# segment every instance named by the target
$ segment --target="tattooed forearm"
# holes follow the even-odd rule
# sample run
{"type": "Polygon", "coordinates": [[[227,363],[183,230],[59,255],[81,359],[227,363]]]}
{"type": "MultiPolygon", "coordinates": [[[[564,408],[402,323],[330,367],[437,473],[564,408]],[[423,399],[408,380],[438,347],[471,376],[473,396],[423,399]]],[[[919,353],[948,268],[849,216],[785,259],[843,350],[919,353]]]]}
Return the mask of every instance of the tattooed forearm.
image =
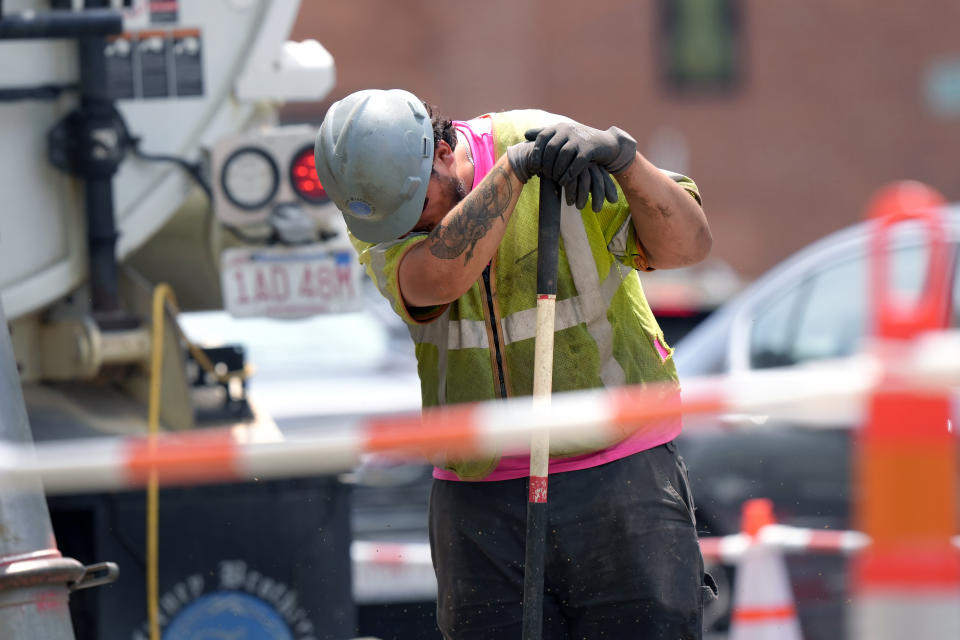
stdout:
{"type": "Polygon", "coordinates": [[[464,254],[464,263],[470,261],[477,243],[486,235],[498,218],[502,220],[512,200],[513,188],[508,171],[499,166],[495,166],[488,178],[454,210],[430,233],[429,246],[431,253],[439,259],[453,260],[464,254]]]}

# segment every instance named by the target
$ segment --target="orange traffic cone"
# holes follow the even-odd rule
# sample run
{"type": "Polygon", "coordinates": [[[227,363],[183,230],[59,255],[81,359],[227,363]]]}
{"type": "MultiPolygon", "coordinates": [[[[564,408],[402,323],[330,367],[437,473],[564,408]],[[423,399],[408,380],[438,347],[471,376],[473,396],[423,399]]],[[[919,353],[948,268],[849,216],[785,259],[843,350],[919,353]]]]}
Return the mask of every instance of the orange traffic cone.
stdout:
{"type": "Polygon", "coordinates": [[[760,542],[757,538],[759,531],[768,524],[775,524],[771,500],[766,499],[753,499],[744,503],[742,515],[742,533],[751,538],[751,543],[738,560],[729,640],[803,640],[785,563],[780,549],[760,542]]]}
{"type": "MultiPolygon", "coordinates": [[[[952,429],[953,395],[889,390],[880,385],[869,400],[867,420],[855,437],[856,500],[854,512],[857,528],[871,538],[871,544],[854,559],[851,573],[854,608],[849,619],[851,636],[859,640],[898,640],[902,638],[960,638],[960,558],[950,542],[960,527],[956,506],[960,497],[955,434],[952,429]],[[901,480],[909,478],[911,487],[924,487],[922,491],[909,490],[901,480]]],[[[871,245],[871,279],[874,336],[893,354],[905,344],[927,332],[947,329],[950,271],[948,233],[941,209],[947,200],[928,185],[909,181],[894,183],[882,189],[873,199],[867,215],[876,222],[871,245]],[[920,296],[910,300],[897,299],[895,287],[887,286],[892,255],[889,241],[894,226],[905,219],[924,224],[928,233],[925,287],[920,296]]],[[[888,376],[896,378],[896,361],[891,361],[888,376]]]]}

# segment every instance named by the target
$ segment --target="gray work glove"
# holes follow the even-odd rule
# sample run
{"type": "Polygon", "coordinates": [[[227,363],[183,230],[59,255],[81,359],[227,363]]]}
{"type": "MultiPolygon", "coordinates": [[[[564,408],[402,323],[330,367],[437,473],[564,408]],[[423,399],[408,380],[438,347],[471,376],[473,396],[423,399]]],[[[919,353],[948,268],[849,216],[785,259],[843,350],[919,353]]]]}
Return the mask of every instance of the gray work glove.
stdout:
{"type": "MultiPolygon", "coordinates": [[[[563,186],[566,203],[570,205],[575,205],[577,209],[582,209],[586,204],[588,196],[592,194],[591,205],[592,210],[597,213],[602,209],[605,199],[613,203],[617,202],[618,196],[616,185],[608,172],[596,165],[591,164],[581,171],[574,180],[566,184],[556,181],[563,186]]],[[[543,171],[540,175],[547,175],[543,171]]]]}
{"type": "Polygon", "coordinates": [[[506,153],[509,162],[514,173],[522,183],[526,183],[533,175],[540,173],[540,164],[541,152],[536,146],[534,142],[523,142],[511,146],[507,148],[506,153]]]}
{"type": "MultiPolygon", "coordinates": [[[[605,198],[611,202],[616,202],[618,197],[616,187],[609,173],[592,164],[585,168],[569,183],[564,186],[567,204],[575,204],[579,210],[585,206],[588,195],[593,195],[592,207],[595,212],[600,212],[605,198]]],[[[545,175],[541,168],[541,153],[536,143],[531,141],[513,145],[507,148],[508,159],[515,174],[522,182],[526,182],[535,174],[545,175]]]]}
{"type": "MultiPolygon", "coordinates": [[[[634,161],[636,154],[636,142],[630,135],[615,126],[603,131],[575,122],[563,122],[546,127],[531,129],[525,132],[525,137],[534,142],[540,152],[541,174],[564,186],[567,192],[567,201],[571,204],[571,186],[577,184],[573,191],[578,202],[585,202],[583,172],[593,165],[601,168],[605,194],[612,202],[616,200],[615,187],[611,198],[612,181],[608,174],[617,173],[627,168],[634,161]]],[[[594,185],[596,173],[591,172],[591,178],[586,190],[595,193],[600,189],[594,185]]],[[[594,209],[599,210],[596,201],[594,197],[594,209]]]]}

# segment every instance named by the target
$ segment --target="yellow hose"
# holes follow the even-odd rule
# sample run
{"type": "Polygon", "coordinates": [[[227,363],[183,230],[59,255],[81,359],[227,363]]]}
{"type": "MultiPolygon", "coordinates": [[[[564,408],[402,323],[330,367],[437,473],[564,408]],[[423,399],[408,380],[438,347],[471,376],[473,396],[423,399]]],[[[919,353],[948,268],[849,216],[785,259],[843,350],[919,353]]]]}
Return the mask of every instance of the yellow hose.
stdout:
{"type": "MultiPolygon", "coordinates": [[[[159,420],[161,393],[165,320],[165,303],[170,305],[174,317],[180,312],[172,287],[162,282],[155,287],[152,300],[151,349],[150,376],[148,406],[148,445],[152,454],[157,445],[156,438],[159,432],[159,420]]],[[[156,470],[150,470],[147,486],[146,558],[146,581],[149,640],[160,640],[159,623],[159,485],[156,470]]],[[[189,341],[175,322],[178,336],[187,347],[199,366],[223,384],[234,378],[247,378],[250,374],[249,367],[239,371],[218,372],[203,350],[189,341]]]]}
{"type": "MultiPolygon", "coordinates": [[[[166,299],[176,308],[176,302],[171,288],[166,284],[159,284],[154,290],[152,303],[152,327],[150,379],[148,409],[148,437],[149,447],[152,454],[156,446],[156,438],[159,431],[159,415],[161,391],[163,356],[164,318],[164,303],[166,299]]],[[[159,509],[159,489],[156,469],[150,471],[147,487],[146,574],[147,606],[149,633],[150,640],[160,640],[159,625],[158,561],[159,555],[158,541],[159,509]]]]}

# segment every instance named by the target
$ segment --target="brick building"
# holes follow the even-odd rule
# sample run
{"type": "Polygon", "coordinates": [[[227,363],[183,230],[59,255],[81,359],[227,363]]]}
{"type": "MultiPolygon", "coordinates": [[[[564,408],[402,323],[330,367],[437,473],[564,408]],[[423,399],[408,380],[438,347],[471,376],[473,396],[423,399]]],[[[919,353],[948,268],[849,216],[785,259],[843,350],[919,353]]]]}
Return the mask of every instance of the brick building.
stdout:
{"type": "Polygon", "coordinates": [[[960,146],[960,4],[954,0],[808,0],[802,3],[767,0],[489,0],[479,3],[420,0],[304,1],[293,38],[317,38],[335,56],[338,82],[327,102],[286,107],[284,120],[319,122],[329,102],[360,88],[406,88],[441,107],[451,117],[462,118],[493,110],[535,106],[562,113],[595,126],[619,125],[637,137],[642,151],[658,165],[689,173],[699,183],[715,236],[714,253],[749,280],[813,239],[857,220],[871,191],[889,180],[911,178],[927,181],[953,199],[960,199],[960,175],[954,161],[960,146]]]}

